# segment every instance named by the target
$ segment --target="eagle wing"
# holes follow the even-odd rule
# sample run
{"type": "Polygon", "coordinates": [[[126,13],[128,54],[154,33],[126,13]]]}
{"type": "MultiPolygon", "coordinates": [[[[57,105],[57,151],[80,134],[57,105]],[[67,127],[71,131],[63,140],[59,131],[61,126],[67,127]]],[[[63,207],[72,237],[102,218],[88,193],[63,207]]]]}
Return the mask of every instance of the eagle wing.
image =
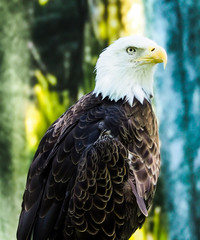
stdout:
{"type": "Polygon", "coordinates": [[[160,169],[160,153],[158,131],[157,120],[154,113],[150,103],[146,101],[142,104],[135,100],[132,109],[130,106],[126,105],[128,115],[127,117],[128,121],[123,121],[123,123],[120,127],[120,131],[123,139],[132,139],[127,147],[129,151],[128,155],[129,163],[129,183],[136,198],[137,203],[142,213],[146,216],[149,215],[147,211],[151,206],[156,187],[160,169]]]}
{"type": "Polygon", "coordinates": [[[22,210],[20,217],[17,235],[18,239],[30,239],[33,235],[33,239],[46,239],[50,237],[55,238],[60,234],[61,229],[65,229],[65,234],[68,235],[76,234],[75,230],[71,232],[74,228],[78,231],[82,229],[89,233],[94,233],[94,231],[99,231],[97,225],[101,222],[101,230],[110,235],[114,234],[114,226],[108,229],[108,220],[112,218],[114,223],[114,214],[120,216],[120,210],[117,206],[123,202],[123,190],[121,184],[114,192],[112,184],[122,183],[126,172],[124,158],[127,153],[121,143],[106,132],[102,126],[102,123],[105,118],[105,111],[98,106],[95,102],[86,106],[82,106],[88,102],[83,99],[66,113],[51,126],[41,141],[33,161],[29,170],[25,192],[23,197],[22,210]],[[85,221],[83,221],[83,215],[79,216],[81,210],[85,212],[85,221]],[[114,212],[105,218],[105,212],[114,212]],[[86,202],[86,195],[90,197],[86,202]],[[92,211],[88,210],[92,207],[92,211]],[[83,228],[87,226],[87,230],[83,228]],[[87,215],[91,212],[90,216],[87,215]],[[84,206],[80,205],[84,203],[84,206]]]}
{"type": "Polygon", "coordinates": [[[45,201],[44,190],[49,181],[49,177],[51,174],[51,169],[53,160],[58,150],[56,147],[58,144],[58,140],[61,133],[64,121],[63,115],[62,115],[47,131],[40,143],[35,155],[32,163],[29,170],[27,180],[26,187],[23,198],[21,215],[20,216],[18,229],[17,234],[17,239],[30,239],[32,230],[36,220],[38,216],[39,209],[41,209],[41,203],[45,201]]]}

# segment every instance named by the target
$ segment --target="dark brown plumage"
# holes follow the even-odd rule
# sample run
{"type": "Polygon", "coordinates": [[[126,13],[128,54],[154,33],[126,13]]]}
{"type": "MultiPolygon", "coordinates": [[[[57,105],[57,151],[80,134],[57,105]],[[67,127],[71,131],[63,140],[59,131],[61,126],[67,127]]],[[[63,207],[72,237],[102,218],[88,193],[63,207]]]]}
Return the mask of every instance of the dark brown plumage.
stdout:
{"type": "Polygon", "coordinates": [[[135,230],[143,224],[148,210],[151,205],[159,173],[160,163],[159,144],[157,122],[150,103],[145,98],[142,105],[135,97],[132,107],[126,100],[111,101],[107,98],[102,100],[101,94],[97,97],[91,93],[83,97],[54,123],[50,127],[41,141],[29,171],[22,206],[17,235],[18,240],[31,239],[31,235],[34,240],[47,239],[110,239],[128,239],[135,230]]]}

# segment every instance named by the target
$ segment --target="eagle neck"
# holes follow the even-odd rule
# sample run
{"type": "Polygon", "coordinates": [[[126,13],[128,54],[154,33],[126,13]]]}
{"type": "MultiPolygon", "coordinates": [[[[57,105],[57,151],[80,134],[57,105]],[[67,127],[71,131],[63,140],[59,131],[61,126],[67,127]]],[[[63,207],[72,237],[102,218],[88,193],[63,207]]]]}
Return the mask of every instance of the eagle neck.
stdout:
{"type": "Polygon", "coordinates": [[[135,97],[142,105],[145,99],[150,102],[150,100],[153,95],[153,75],[154,71],[152,71],[152,67],[140,69],[136,71],[132,68],[122,68],[118,67],[110,69],[97,69],[96,82],[94,93],[97,97],[100,93],[103,99],[107,97],[111,100],[117,101],[121,99],[125,99],[132,107],[135,97]]]}

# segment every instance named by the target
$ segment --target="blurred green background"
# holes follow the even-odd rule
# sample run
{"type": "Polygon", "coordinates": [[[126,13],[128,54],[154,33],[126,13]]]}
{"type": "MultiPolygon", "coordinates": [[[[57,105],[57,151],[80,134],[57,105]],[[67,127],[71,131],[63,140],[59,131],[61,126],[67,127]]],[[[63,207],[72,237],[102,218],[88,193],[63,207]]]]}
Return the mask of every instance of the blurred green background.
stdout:
{"type": "Polygon", "coordinates": [[[135,233],[130,239],[135,240],[200,240],[200,0],[176,0],[172,1],[166,0],[49,0],[30,1],[1,0],[0,5],[0,181],[0,239],[5,240],[16,239],[15,235],[27,173],[35,151],[41,138],[51,123],[82,95],[92,90],[94,86],[94,67],[99,54],[108,45],[120,37],[135,34],[143,34],[153,39],[159,44],[165,48],[168,53],[168,63],[165,73],[159,65],[155,81],[155,98],[153,103],[159,120],[161,145],[162,168],[155,199],[151,212],[143,228],[135,233]]]}

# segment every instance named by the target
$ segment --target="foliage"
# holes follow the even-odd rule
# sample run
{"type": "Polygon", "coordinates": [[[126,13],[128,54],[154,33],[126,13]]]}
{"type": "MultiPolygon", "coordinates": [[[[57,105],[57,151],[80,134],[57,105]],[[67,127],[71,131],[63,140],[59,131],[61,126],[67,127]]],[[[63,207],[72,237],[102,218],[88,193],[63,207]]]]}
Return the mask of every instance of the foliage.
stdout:
{"type": "Polygon", "coordinates": [[[39,4],[43,6],[45,5],[50,1],[48,0],[38,0],[39,4]]]}
{"type": "Polygon", "coordinates": [[[27,109],[25,122],[27,138],[30,150],[35,151],[36,147],[38,146],[39,142],[47,129],[52,123],[55,120],[68,108],[69,104],[68,91],[64,90],[59,92],[50,89],[51,86],[56,86],[57,80],[55,76],[48,74],[45,77],[40,70],[35,70],[35,76],[38,82],[35,85],[33,89],[35,98],[35,101],[30,102],[27,109]]]}
{"type": "Polygon", "coordinates": [[[161,207],[157,206],[154,209],[154,211],[150,211],[150,214],[146,220],[144,226],[140,229],[139,229],[134,233],[130,239],[131,240],[151,240],[149,239],[156,240],[166,240],[168,239],[168,235],[166,226],[167,226],[166,218],[163,218],[163,216],[161,213],[161,207]]]}

